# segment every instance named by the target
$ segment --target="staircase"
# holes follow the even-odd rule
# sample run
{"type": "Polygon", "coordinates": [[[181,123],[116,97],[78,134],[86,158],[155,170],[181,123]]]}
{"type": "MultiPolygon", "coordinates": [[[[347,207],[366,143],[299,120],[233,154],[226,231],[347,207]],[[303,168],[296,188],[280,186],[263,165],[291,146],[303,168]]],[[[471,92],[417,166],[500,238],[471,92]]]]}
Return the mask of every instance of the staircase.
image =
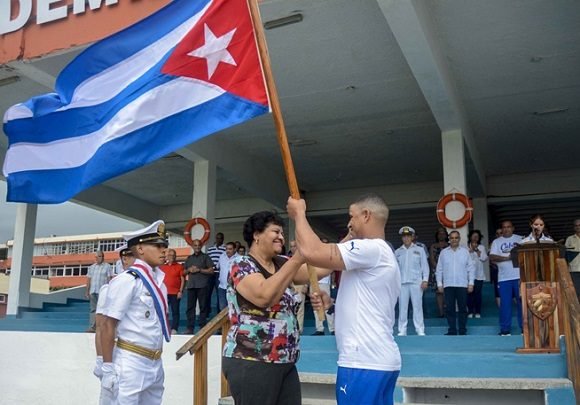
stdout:
{"type": "MultiPolygon", "coordinates": [[[[468,336],[443,336],[447,329],[446,319],[436,317],[435,294],[430,291],[426,292],[424,299],[425,324],[427,337],[414,335],[412,320],[409,320],[408,336],[396,337],[403,359],[403,365],[395,393],[396,403],[435,404],[543,404],[572,405],[576,403],[571,382],[567,378],[564,340],[560,354],[519,354],[514,351],[523,344],[515,316],[513,320],[512,336],[498,336],[498,313],[491,284],[484,285],[484,302],[481,319],[468,319],[468,336]]],[[[302,384],[303,404],[334,404],[334,390],[337,355],[334,336],[309,336],[315,331],[312,311],[307,307],[304,332],[301,342],[301,356],[298,367],[302,384]]],[[[65,332],[78,333],[84,332],[88,325],[89,306],[87,301],[69,299],[68,304],[45,304],[42,310],[24,308],[17,317],[0,319],[0,330],[65,332]]],[[[185,298],[181,304],[180,333],[186,329],[185,298]]],[[[232,398],[220,398],[219,404],[233,404],[232,398]]],[[[214,302],[212,314],[216,315],[214,302]]]]}

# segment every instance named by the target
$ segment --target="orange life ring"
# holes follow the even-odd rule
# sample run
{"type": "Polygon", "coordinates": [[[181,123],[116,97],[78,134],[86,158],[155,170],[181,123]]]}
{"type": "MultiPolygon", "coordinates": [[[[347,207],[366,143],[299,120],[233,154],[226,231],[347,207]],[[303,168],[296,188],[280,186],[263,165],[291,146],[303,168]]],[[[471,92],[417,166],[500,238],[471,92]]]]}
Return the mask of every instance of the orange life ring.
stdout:
{"type": "Polygon", "coordinates": [[[193,245],[193,241],[191,237],[191,232],[192,228],[196,225],[201,225],[204,229],[204,233],[200,241],[202,246],[209,240],[210,234],[210,226],[206,219],[199,217],[195,217],[197,218],[193,218],[186,224],[184,232],[184,238],[187,244],[191,246],[193,245]]]}
{"type": "Polygon", "coordinates": [[[450,193],[452,194],[447,194],[440,199],[437,205],[437,218],[440,224],[448,228],[454,228],[452,229],[460,228],[468,224],[472,219],[473,207],[470,198],[463,194],[457,193],[450,193]],[[464,205],[465,209],[465,213],[460,219],[453,221],[447,218],[445,214],[445,209],[447,204],[452,201],[457,201],[464,205]]]}

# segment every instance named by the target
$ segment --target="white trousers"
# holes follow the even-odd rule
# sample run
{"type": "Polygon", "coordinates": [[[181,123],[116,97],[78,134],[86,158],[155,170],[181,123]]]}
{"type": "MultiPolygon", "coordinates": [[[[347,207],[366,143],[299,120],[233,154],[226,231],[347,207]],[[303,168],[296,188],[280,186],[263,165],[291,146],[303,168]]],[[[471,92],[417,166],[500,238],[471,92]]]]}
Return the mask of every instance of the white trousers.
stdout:
{"type": "Polygon", "coordinates": [[[164,390],[164,373],[162,360],[151,360],[145,357],[115,347],[113,357],[113,361],[119,377],[119,392],[117,398],[110,403],[113,405],[160,405],[162,402],[162,397],[164,390]]]}
{"type": "Polygon", "coordinates": [[[407,330],[408,316],[408,309],[409,299],[412,303],[413,311],[413,321],[416,333],[424,333],[424,321],[422,303],[423,291],[421,288],[421,283],[415,284],[417,283],[407,283],[401,285],[401,292],[399,300],[399,318],[398,329],[399,333],[406,334],[407,330]]]}
{"type": "MultiPolygon", "coordinates": [[[[316,331],[320,332],[324,332],[324,320],[320,320],[318,316],[317,311],[314,311],[316,326],[316,331]]],[[[325,313],[325,317],[327,321],[329,331],[334,333],[334,312],[331,316],[325,313]]],[[[318,285],[321,291],[325,291],[330,297],[330,284],[323,283],[318,285]]]]}

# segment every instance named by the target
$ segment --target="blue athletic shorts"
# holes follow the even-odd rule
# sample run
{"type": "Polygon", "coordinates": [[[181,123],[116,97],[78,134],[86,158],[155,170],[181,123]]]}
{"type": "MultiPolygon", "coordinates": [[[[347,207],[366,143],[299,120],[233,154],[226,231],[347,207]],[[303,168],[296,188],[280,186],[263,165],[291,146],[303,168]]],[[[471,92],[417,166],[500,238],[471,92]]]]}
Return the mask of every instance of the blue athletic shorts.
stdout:
{"type": "Polygon", "coordinates": [[[336,386],[336,396],[338,405],[394,405],[394,400],[393,395],[399,371],[382,371],[342,367],[338,367],[336,386]]]}

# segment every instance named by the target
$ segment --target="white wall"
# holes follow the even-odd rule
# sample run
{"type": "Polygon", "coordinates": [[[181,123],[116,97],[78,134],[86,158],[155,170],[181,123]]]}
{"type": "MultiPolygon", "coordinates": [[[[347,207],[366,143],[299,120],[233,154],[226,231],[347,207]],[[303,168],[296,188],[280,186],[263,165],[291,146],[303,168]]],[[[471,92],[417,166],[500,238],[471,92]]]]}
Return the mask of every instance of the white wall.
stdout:
{"type": "MultiPolygon", "coordinates": [[[[92,373],[95,357],[94,334],[29,332],[21,332],[1,331],[0,336],[0,362],[2,370],[0,381],[0,404],[5,405],[39,404],[48,405],[97,404],[100,386],[98,381],[92,373]]],[[[163,359],[165,371],[165,391],[163,405],[185,405],[193,403],[193,356],[186,355],[177,362],[174,354],[191,336],[173,336],[171,343],[164,345],[163,359]]],[[[208,379],[209,399],[208,404],[213,405],[217,404],[221,369],[220,354],[221,336],[215,336],[210,339],[208,361],[208,379]]]]}

